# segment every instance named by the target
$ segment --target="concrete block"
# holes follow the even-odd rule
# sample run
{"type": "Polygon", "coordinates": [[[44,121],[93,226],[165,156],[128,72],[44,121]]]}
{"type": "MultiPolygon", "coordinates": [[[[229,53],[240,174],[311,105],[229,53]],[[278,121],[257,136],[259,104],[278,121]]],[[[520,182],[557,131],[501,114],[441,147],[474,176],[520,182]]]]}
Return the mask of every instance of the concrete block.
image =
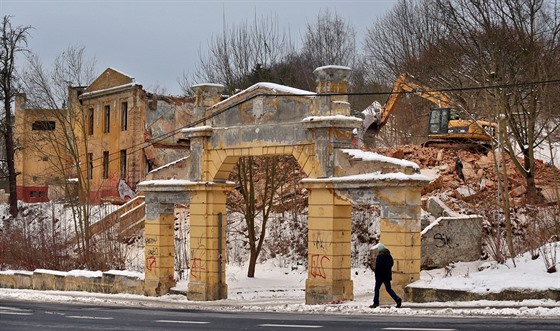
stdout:
{"type": "Polygon", "coordinates": [[[482,218],[478,216],[463,216],[461,217],[440,217],[422,231],[422,268],[426,269],[437,268],[441,268],[452,262],[459,261],[465,262],[478,260],[481,254],[482,234],[482,218]]]}
{"type": "Polygon", "coordinates": [[[429,288],[424,288],[414,287],[414,283],[405,288],[410,301],[419,303],[432,302],[469,301],[481,300],[498,301],[512,301],[535,300],[547,300],[560,301],[560,290],[529,291],[511,290],[505,290],[501,292],[493,293],[475,293],[458,290],[452,290],[429,288]]]}
{"type": "Polygon", "coordinates": [[[13,275],[14,278],[18,289],[32,289],[32,282],[33,274],[32,272],[24,271],[15,271],[13,275]]]}
{"type": "Polygon", "coordinates": [[[0,287],[3,288],[15,289],[18,288],[17,285],[16,281],[14,277],[13,273],[8,274],[6,273],[0,273],[0,287]]]}
{"type": "Polygon", "coordinates": [[[430,197],[427,202],[427,212],[431,214],[432,216],[436,218],[443,217],[454,216],[447,206],[438,198],[436,197],[430,197]]]}
{"type": "MultiPolygon", "coordinates": [[[[140,294],[144,294],[144,275],[141,273],[136,273],[121,271],[111,270],[113,271],[103,272],[102,280],[103,284],[103,293],[121,293],[140,294]]],[[[168,292],[162,293],[164,294],[168,292]]]]}
{"type": "Polygon", "coordinates": [[[32,289],[32,279],[33,273],[26,271],[0,271],[0,288],[23,289],[32,289]]]}
{"type": "Polygon", "coordinates": [[[33,290],[53,290],[64,291],[65,287],[65,278],[67,274],[66,272],[54,271],[50,270],[38,269],[33,272],[32,285],[33,290]]]}
{"type": "Polygon", "coordinates": [[[103,285],[102,272],[84,272],[80,270],[73,270],[68,273],[65,279],[65,284],[64,291],[81,291],[94,292],[103,293],[103,285]]]}

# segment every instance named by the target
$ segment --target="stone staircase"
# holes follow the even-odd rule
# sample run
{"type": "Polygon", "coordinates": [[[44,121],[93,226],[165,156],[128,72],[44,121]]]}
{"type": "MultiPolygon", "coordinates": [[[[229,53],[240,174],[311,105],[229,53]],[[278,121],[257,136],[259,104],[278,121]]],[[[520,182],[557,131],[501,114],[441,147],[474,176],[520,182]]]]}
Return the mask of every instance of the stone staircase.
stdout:
{"type": "Polygon", "coordinates": [[[334,168],[335,176],[346,176],[359,175],[371,173],[385,174],[398,173],[402,173],[406,175],[411,175],[419,172],[419,166],[412,162],[384,156],[373,152],[363,151],[356,149],[336,149],[334,155],[335,166],[334,168]]]}
{"type": "Polygon", "coordinates": [[[92,236],[98,235],[111,229],[115,229],[118,234],[118,240],[123,242],[135,236],[144,226],[144,220],[145,212],[144,208],[145,204],[145,199],[143,195],[138,195],[113,212],[91,226],[90,231],[92,236]]]}

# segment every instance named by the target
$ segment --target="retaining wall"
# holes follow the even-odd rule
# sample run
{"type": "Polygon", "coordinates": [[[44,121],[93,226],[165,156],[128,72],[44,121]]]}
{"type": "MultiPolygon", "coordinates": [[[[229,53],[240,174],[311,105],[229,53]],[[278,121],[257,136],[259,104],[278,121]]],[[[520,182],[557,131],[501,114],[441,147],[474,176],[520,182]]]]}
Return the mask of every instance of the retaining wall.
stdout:
{"type": "Polygon", "coordinates": [[[21,289],[46,290],[69,291],[82,291],[114,294],[121,293],[144,295],[144,282],[142,273],[137,273],[114,271],[102,272],[98,271],[94,272],[75,271],[65,272],[38,269],[32,272],[24,271],[16,271],[0,272],[0,288],[21,289]]]}
{"type": "Polygon", "coordinates": [[[470,301],[486,300],[493,301],[512,301],[535,300],[540,300],[547,299],[556,301],[560,301],[560,290],[555,290],[551,289],[542,291],[524,290],[506,290],[494,293],[476,293],[458,290],[457,290],[409,287],[405,289],[409,301],[418,303],[437,302],[470,301]]]}

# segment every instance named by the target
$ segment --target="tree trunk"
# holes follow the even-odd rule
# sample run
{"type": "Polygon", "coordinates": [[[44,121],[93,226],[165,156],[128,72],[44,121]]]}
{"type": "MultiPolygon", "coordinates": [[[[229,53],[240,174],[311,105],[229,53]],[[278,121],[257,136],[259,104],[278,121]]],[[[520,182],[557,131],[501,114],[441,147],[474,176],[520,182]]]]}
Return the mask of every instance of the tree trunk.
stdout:
{"type": "Polygon", "coordinates": [[[250,253],[250,257],[249,261],[248,272],[247,276],[250,278],[254,278],[256,266],[257,256],[256,252],[253,250],[251,250],[250,253]]]}
{"type": "MultiPolygon", "coordinates": [[[[503,181],[502,190],[503,210],[505,218],[506,239],[510,255],[515,267],[515,259],[512,259],[516,256],[515,249],[513,243],[513,238],[511,218],[510,208],[509,193],[509,184],[507,176],[507,169],[505,155],[504,153],[500,153],[501,155],[503,167],[503,181]]],[[[504,138],[504,130],[502,130],[501,134],[502,136],[502,142],[504,138]]]]}
{"type": "Polygon", "coordinates": [[[535,180],[534,176],[534,172],[528,172],[526,178],[526,183],[527,187],[526,192],[527,203],[530,204],[536,204],[542,201],[539,193],[537,189],[535,180]]]}
{"type": "Polygon", "coordinates": [[[14,161],[14,150],[13,131],[13,127],[11,107],[10,98],[5,97],[4,101],[4,105],[6,114],[6,130],[5,135],[6,155],[8,171],[9,187],[9,201],[10,209],[9,207],[10,214],[14,219],[18,214],[17,199],[16,176],[14,161]]]}

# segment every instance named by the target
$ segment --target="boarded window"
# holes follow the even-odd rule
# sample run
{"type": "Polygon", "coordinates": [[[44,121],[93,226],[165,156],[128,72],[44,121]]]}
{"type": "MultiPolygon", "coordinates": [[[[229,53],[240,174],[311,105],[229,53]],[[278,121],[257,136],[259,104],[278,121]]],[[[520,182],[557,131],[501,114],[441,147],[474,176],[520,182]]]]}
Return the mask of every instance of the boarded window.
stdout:
{"type": "Polygon", "coordinates": [[[109,104],[105,106],[104,117],[104,131],[105,133],[109,133],[110,131],[110,113],[111,113],[109,104]]]}
{"type": "Polygon", "coordinates": [[[128,103],[126,102],[122,102],[121,107],[121,131],[127,131],[128,110],[128,103]]]}
{"type": "Polygon", "coordinates": [[[109,175],[109,153],[108,151],[104,151],[103,154],[103,179],[108,179],[109,175]]]}
{"type": "Polygon", "coordinates": [[[88,109],[88,133],[89,135],[93,135],[94,133],[94,110],[95,109],[92,108],[88,109]]]}
{"type": "Polygon", "coordinates": [[[54,131],[56,125],[54,121],[36,121],[32,123],[32,130],[37,131],[54,131]]]}

